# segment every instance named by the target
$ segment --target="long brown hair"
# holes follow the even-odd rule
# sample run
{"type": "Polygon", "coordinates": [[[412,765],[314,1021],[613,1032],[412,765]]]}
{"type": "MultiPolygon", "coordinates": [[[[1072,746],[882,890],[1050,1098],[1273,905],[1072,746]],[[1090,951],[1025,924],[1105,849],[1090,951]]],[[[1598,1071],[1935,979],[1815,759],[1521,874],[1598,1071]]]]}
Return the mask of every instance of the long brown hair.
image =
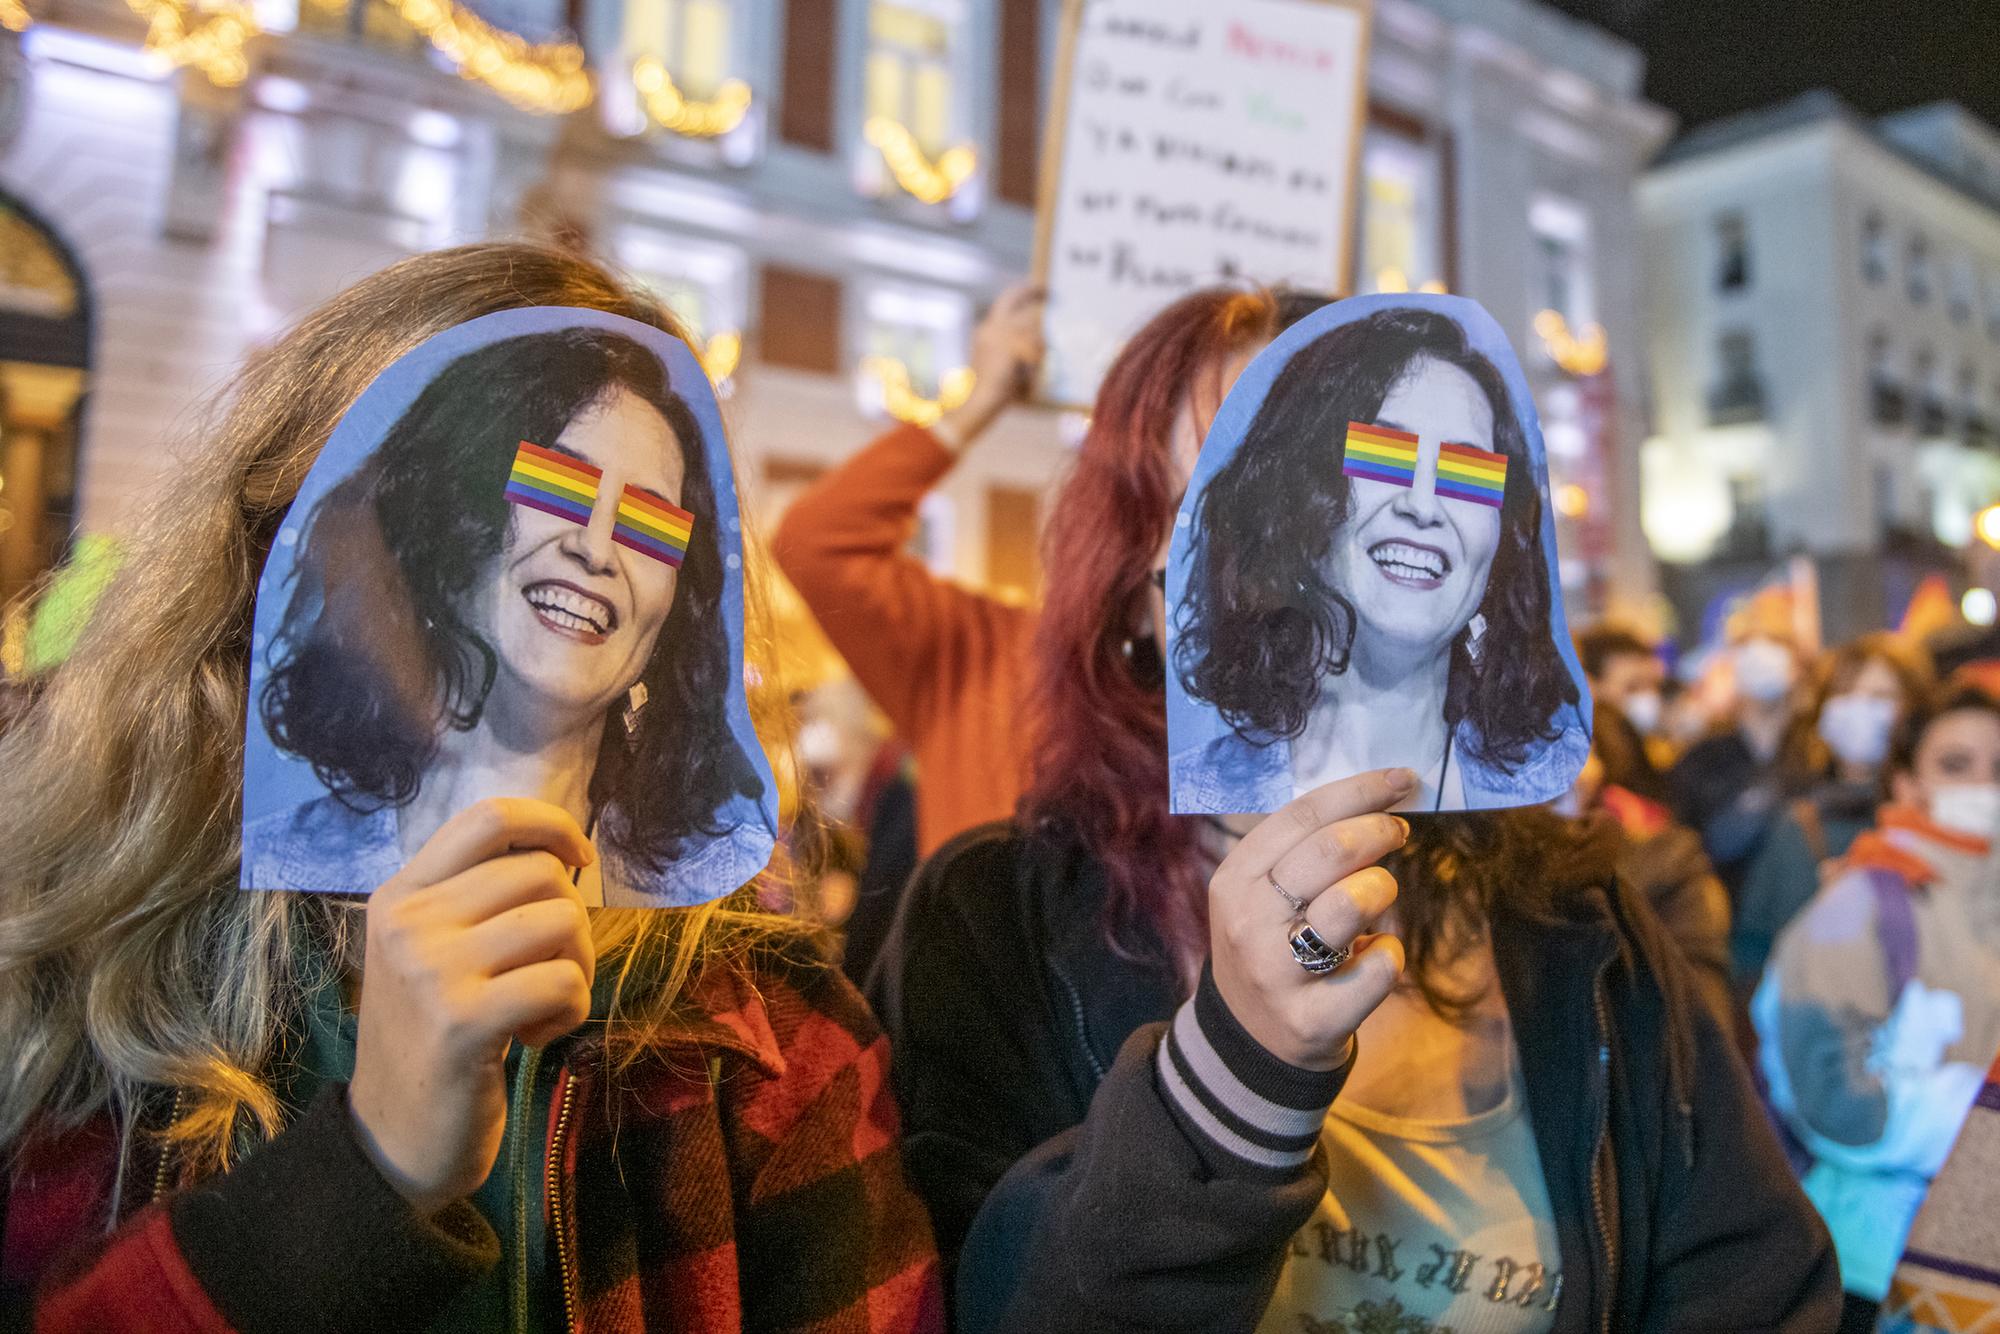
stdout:
{"type": "MultiPolygon", "coordinates": [[[[275,1134],[282,1112],[270,1074],[311,990],[358,961],[359,914],[343,899],[237,890],[242,762],[252,615],[259,572],[277,528],[337,420],[372,379],[427,337],[487,313],[530,306],[594,307],[685,336],[665,310],[593,263],[560,252],[516,244],[481,244],[409,259],[348,288],[248,362],[125,538],[128,554],[69,661],[37,682],[29,706],[0,739],[0,1147],[42,1126],[72,1126],[109,1110],[129,1138],[147,1090],[170,1086],[182,1096],[170,1140],[195,1167],[226,1167],[239,1140],[275,1134]]],[[[602,976],[616,976],[620,992],[604,1034],[617,1061],[637,1059],[647,1027],[667,1017],[696,970],[796,928],[755,910],[754,888],[719,903],[676,911],[600,911],[592,915],[602,976]]],[[[765,623],[753,580],[745,579],[749,636],[765,623]]],[[[776,684],[752,693],[752,709],[769,715],[776,684]]]]}
{"type": "Polygon", "coordinates": [[[1104,927],[1109,945],[1123,954],[1167,953],[1180,963],[1199,955],[1206,933],[1203,891],[1206,871],[1196,822],[1169,815],[1163,678],[1157,668],[1134,670],[1153,645],[1132,639],[1126,621],[1147,587],[1151,561],[1170,530],[1182,480],[1170,447],[1177,420],[1190,406],[1204,424],[1220,407],[1222,369],[1232,356],[1261,347],[1280,332],[1280,302],[1269,292],[1214,287],[1189,295],[1156,316],[1130,342],[1108,371],[1075,466],[1054,507],[1044,539],[1048,582],[1034,647],[1034,704],[1040,727],[1035,769],[1021,809],[1030,822],[1053,818],[1081,837],[1104,866],[1109,890],[1104,927]]]}

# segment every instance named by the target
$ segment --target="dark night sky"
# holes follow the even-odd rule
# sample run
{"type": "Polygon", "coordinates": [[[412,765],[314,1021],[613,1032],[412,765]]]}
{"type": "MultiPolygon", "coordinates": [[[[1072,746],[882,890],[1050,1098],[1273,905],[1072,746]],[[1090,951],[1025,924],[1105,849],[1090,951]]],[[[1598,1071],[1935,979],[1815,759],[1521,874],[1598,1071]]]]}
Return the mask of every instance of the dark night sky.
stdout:
{"type": "Polygon", "coordinates": [[[1953,99],[2000,127],[2000,0],[1550,0],[1557,8],[1600,23],[1641,46],[1648,56],[1647,96],[1680,116],[1683,129],[1819,87],[1829,87],[1864,112],[1881,113],[1940,99],[1953,99]]]}

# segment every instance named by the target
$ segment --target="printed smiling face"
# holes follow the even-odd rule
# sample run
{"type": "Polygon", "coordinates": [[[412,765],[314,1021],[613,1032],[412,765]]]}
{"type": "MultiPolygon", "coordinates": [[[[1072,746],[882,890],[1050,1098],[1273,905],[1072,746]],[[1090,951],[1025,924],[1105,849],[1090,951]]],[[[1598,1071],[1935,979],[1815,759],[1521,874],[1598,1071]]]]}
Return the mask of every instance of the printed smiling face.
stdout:
{"type": "Polygon", "coordinates": [[[494,648],[500,663],[495,692],[511,687],[546,709],[600,715],[642,676],[673,605],[679,572],[669,564],[614,540],[620,498],[630,485],[678,505],[685,475],[684,445],[656,407],[620,386],[581,412],[547,448],[602,472],[587,524],[515,504],[504,547],[469,619],[494,648]]]}
{"type": "Polygon", "coordinates": [[[1385,397],[1374,423],[1421,438],[1414,486],[1350,477],[1350,513],[1329,554],[1331,582],[1351,599],[1357,619],[1356,652],[1367,653],[1370,642],[1400,654],[1442,652],[1465,627],[1481,606],[1501,533],[1501,509],[1437,494],[1436,478],[1440,443],[1464,444],[1486,452],[1495,450],[1492,404],[1473,378],[1455,366],[1425,358],[1413,363],[1385,397]]]}

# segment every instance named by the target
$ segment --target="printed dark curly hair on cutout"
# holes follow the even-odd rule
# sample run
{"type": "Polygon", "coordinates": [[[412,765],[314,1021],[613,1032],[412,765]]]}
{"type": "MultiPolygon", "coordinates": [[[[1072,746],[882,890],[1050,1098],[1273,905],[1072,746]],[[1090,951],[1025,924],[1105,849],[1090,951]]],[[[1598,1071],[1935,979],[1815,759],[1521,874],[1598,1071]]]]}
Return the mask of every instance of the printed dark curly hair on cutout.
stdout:
{"type": "Polygon", "coordinates": [[[1328,552],[1353,506],[1338,456],[1349,421],[1373,422],[1393,388],[1426,360],[1453,366],[1468,374],[1487,396],[1494,418],[1493,449],[1512,460],[1501,514],[1502,530],[1482,605],[1490,650],[1475,667],[1462,638],[1453,645],[1446,697],[1446,725],[1471,721],[1481,761],[1509,772],[1538,746],[1561,735],[1553,717],[1581,696],[1549,633],[1552,592],[1541,541],[1542,503],[1528,445],[1503,377],[1451,317],[1418,308],[1391,308],[1342,326],[1299,348],[1275,380],[1233,459],[1213,477],[1197,504],[1194,521],[1195,551],[1186,601],[1176,610],[1175,668],[1189,697],[1209,703],[1242,739],[1257,745],[1298,738],[1320,700],[1323,680],[1348,671],[1357,626],[1354,604],[1328,577],[1328,552]]]}
{"type": "Polygon", "coordinates": [[[514,516],[502,493],[520,440],[550,442],[614,388],[625,388],[661,412],[682,447],[685,470],[680,506],[694,515],[692,539],[679,573],[674,603],[640,679],[649,692],[636,737],[627,743],[619,703],[609,711],[589,792],[601,839],[633,868],[660,874],[691,836],[723,834],[716,812],[733,797],[760,798],[764,784],[730,732],[725,705],[731,685],[717,502],[698,419],[671,387],[659,356],[627,337],[598,330],[570,330],[503,339],[451,362],[392,427],[372,457],[321,500],[308,521],[287,606],[257,707],[275,745],[307,761],[326,790],[358,810],[404,805],[414,799],[446,729],[468,731],[479,723],[498,665],[493,648],[465,621],[463,609],[502,552],[514,516]]]}

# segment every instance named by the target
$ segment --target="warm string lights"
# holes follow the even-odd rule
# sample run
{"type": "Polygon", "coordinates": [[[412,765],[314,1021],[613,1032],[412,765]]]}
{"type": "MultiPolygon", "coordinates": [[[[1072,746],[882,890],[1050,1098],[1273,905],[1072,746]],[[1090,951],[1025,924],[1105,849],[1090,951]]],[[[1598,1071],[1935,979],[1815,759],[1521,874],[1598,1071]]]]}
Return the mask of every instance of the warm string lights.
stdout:
{"type": "MultiPolygon", "coordinates": [[[[1375,289],[1377,293],[1406,293],[1410,291],[1408,278],[1402,269],[1393,266],[1380,270],[1376,276],[1375,289]]],[[[1448,289],[1441,280],[1431,279],[1424,282],[1415,290],[1425,294],[1446,294],[1448,289]]]]}
{"type": "Polygon", "coordinates": [[[894,357],[871,356],[863,359],[860,369],[863,375],[879,384],[884,409],[896,420],[926,428],[933,425],[947,412],[961,405],[969,399],[976,377],[968,366],[947,373],[941,378],[937,398],[926,398],[914,389],[908,366],[894,357]]]}
{"type": "Polygon", "coordinates": [[[518,107],[543,114],[568,113],[589,105],[595,93],[582,48],[574,42],[529,43],[519,36],[493,27],[450,0],[396,0],[398,13],[458,67],[461,76],[481,82],[518,107]]]}
{"type": "Polygon", "coordinates": [[[723,331],[709,337],[699,352],[699,359],[712,382],[719,386],[730,380],[740,365],[742,350],[742,336],[738,331],[723,331]]]}
{"type": "Polygon", "coordinates": [[[970,146],[961,145],[948,149],[933,162],[923,150],[907,127],[888,117],[876,116],[865,122],[864,133],[867,142],[879,151],[898,185],[909,194],[926,204],[937,204],[949,199],[972,178],[978,167],[977,155],[970,146]]]}
{"type": "Polygon", "coordinates": [[[638,59],[633,68],[633,85],[648,116],[659,126],[679,135],[696,138],[714,138],[728,134],[742,124],[752,106],[753,92],[745,82],[733,79],[723,83],[711,100],[691,100],[682,93],[662,63],[651,56],[638,59]]]}
{"type": "Polygon", "coordinates": [[[1534,318],[1533,327],[1549,355],[1562,370],[1580,377],[1593,376],[1603,372],[1608,360],[1608,345],[1606,332],[1602,326],[1594,323],[1585,325],[1580,335],[1571,331],[1563,315],[1552,309],[1545,309],[1534,318]]]}
{"type": "Polygon", "coordinates": [[[190,67],[197,69],[218,87],[232,87],[241,84],[250,72],[244,44],[260,31],[250,6],[238,4],[190,5],[183,0],[126,0],[131,11],[148,21],[145,50],[175,68],[190,67]]]}

